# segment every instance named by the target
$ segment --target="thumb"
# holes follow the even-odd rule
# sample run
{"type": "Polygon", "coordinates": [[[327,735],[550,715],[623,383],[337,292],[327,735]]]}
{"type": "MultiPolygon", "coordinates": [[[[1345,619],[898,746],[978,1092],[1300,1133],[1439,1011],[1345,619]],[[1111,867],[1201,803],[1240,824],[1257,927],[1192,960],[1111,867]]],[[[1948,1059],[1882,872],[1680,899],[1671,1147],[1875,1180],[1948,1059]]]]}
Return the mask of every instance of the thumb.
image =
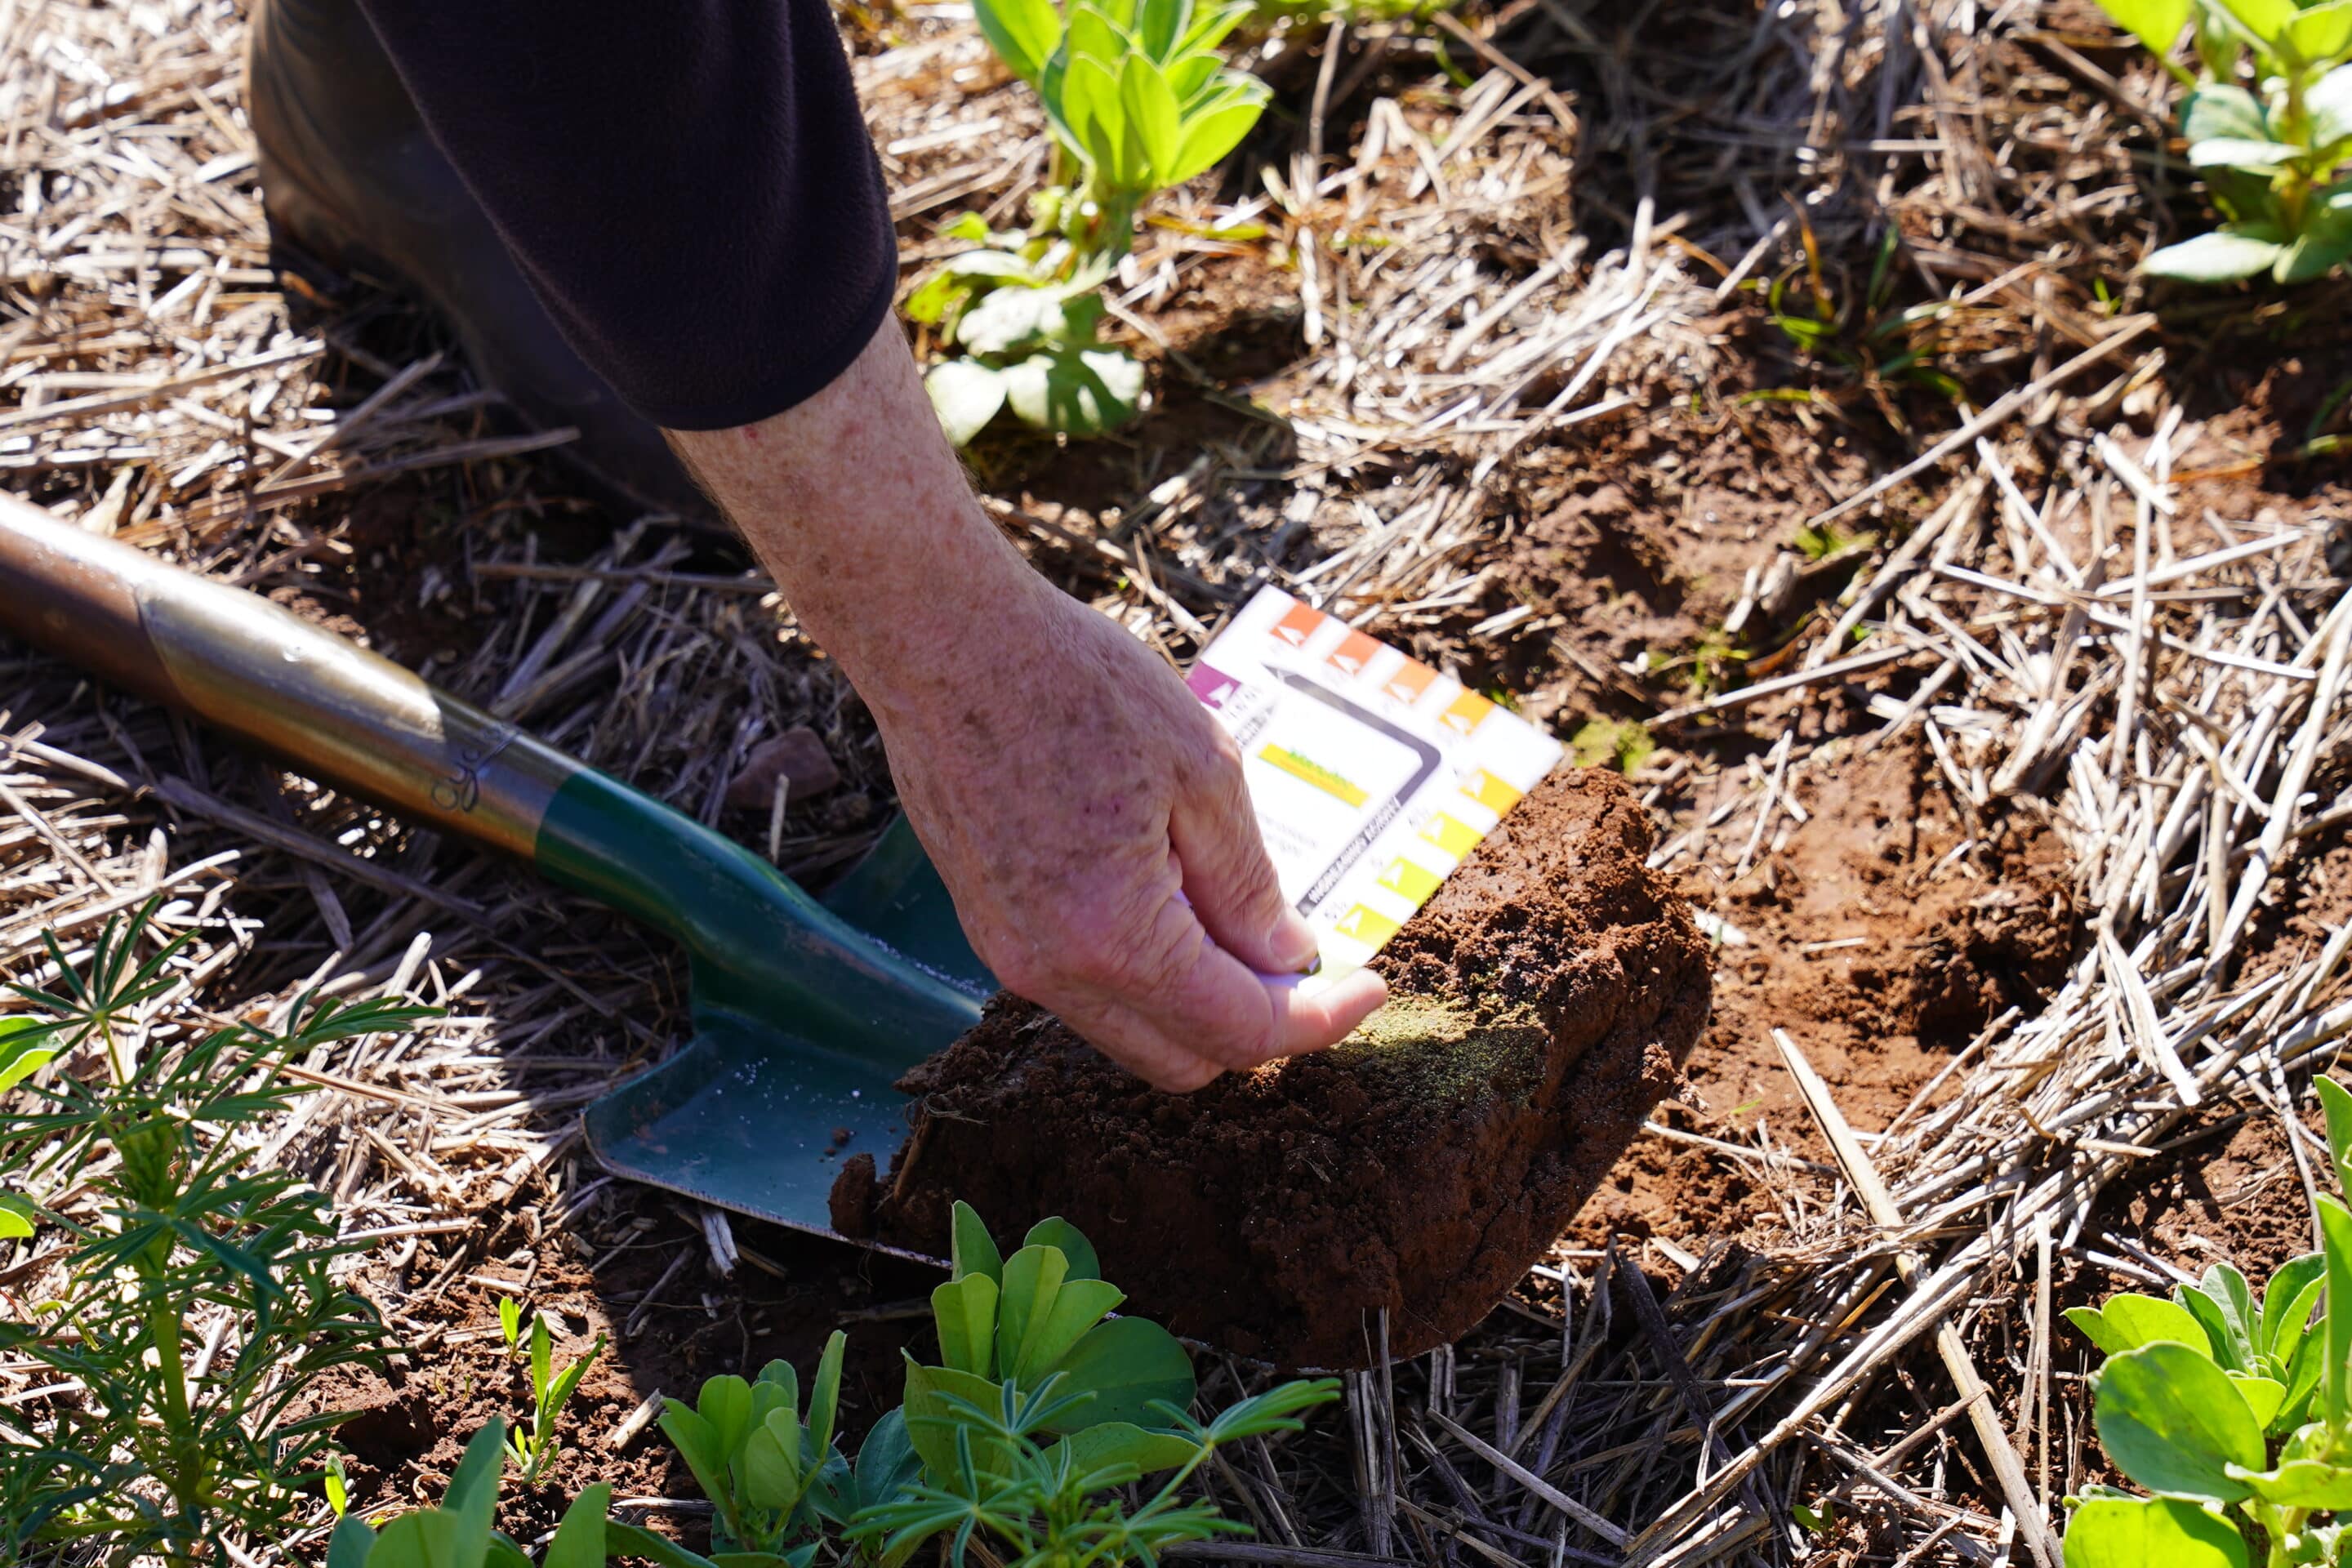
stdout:
{"type": "Polygon", "coordinates": [[[1264,844],[1238,762],[1228,755],[1194,780],[1174,804],[1170,826],[1171,845],[1181,870],[1184,893],[1202,924],[1217,945],[1259,973],[1276,975],[1302,973],[1313,967],[1319,947],[1309,922],[1286,901],[1264,844]]]}

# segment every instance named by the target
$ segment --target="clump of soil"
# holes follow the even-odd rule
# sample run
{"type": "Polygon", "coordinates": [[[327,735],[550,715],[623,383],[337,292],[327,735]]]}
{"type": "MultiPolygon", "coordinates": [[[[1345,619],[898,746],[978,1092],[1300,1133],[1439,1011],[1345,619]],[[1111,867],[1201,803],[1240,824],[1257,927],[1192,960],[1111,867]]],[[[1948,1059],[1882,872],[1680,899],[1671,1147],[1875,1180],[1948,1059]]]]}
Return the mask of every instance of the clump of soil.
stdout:
{"type": "Polygon", "coordinates": [[[1379,960],[1393,999],[1368,1027],[1330,1051],[1229,1077],[1189,1097],[1151,1091],[1035,1005],[1000,995],[974,1030],[905,1078],[912,1133],[881,1182],[869,1155],[852,1160],[834,1190],[834,1222],[844,1232],[944,1253],[952,1201],[969,1200],[1001,1235],[1059,1213],[1097,1243],[1107,1275],[1174,1330],[1267,1362],[1308,1366],[1364,1365],[1377,1355],[1375,1313],[1387,1310],[1390,1353],[1409,1356],[1466,1331],[1541,1258],[1635,1134],[1703,1027],[1710,1004],[1709,952],[1678,895],[1643,863],[1652,843],[1646,815],[1616,774],[1596,770],[1560,772],[1522,802],[1392,942],[1379,960]]]}

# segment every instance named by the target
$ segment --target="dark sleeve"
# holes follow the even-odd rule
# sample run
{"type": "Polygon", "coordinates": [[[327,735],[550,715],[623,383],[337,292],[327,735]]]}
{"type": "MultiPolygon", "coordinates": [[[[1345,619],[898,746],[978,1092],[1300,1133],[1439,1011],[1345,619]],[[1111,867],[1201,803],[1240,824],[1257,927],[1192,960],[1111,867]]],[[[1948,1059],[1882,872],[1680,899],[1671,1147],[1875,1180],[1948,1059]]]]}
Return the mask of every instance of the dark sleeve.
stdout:
{"type": "Polygon", "coordinates": [[[362,0],[435,138],[476,195],[576,351],[635,409],[666,428],[711,429],[754,422],[806,399],[838,376],[871,340],[891,307],[897,248],[879,166],[858,107],[847,62],[825,0],[362,0]]]}

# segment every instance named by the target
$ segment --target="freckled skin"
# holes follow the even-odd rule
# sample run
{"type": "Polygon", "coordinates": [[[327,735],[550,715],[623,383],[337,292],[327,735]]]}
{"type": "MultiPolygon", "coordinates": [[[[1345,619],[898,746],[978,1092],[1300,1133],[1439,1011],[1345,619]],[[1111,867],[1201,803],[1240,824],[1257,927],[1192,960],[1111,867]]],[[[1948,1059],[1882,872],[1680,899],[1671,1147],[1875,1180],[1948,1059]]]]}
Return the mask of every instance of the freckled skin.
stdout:
{"type": "Polygon", "coordinates": [[[899,329],[887,321],[850,370],[810,401],[740,432],[671,432],[672,446],[757,552],[810,633],[843,667],[876,717],[908,815],[944,878],[973,948],[1013,991],[1047,1007],[1112,1058],[1160,1089],[1192,1090],[1219,1075],[1334,1043],[1381,1004],[1384,989],[1368,970],[1308,1001],[1260,975],[1293,973],[1313,958],[1313,934],[1282,899],[1246,799],[1237,752],[1169,665],[1120,628],[1040,579],[980,510],[939,427],[899,329]]]}

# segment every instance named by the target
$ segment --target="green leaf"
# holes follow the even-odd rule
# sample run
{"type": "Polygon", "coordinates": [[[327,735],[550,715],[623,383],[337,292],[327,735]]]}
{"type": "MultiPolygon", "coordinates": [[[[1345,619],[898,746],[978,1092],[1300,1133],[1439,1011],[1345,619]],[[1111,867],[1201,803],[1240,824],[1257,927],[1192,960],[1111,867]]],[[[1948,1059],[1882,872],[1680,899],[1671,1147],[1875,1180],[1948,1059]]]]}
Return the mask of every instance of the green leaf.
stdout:
{"type": "Polygon", "coordinates": [[[485,1568],[533,1568],[530,1559],[512,1539],[502,1531],[492,1531],[485,1560],[485,1568]]]}
{"type": "Polygon", "coordinates": [[[2265,116],[2258,100],[2248,90],[2231,84],[2207,82],[2189,92],[2183,102],[2180,120],[2182,134],[2190,142],[2211,140],[2229,139],[2266,142],[2271,140],[2265,116]]]}
{"type": "Polygon", "coordinates": [[[2326,1289],[2321,1322],[2324,1335],[2320,1400],[2322,1411],[2330,1427],[2341,1432],[2352,1409],[2352,1389],[2347,1389],[2347,1363],[2352,1361],[2352,1213],[2336,1199],[2323,1195],[2316,1201],[2326,1261],[2326,1289]]]}
{"type": "Polygon", "coordinates": [[[2261,1429],[2248,1405],[2225,1373],[2201,1352],[2173,1342],[2156,1342],[2112,1357],[2094,1377],[2095,1428],[2110,1458],[2130,1479],[2154,1490],[2232,1501],[2248,1494],[2246,1486],[2227,1475],[2229,1464],[2261,1468],[2266,1458],[2261,1429]]]}
{"type": "Polygon", "coordinates": [[[1201,1447],[1192,1439],[1175,1434],[1150,1431],[1128,1422],[1106,1422],[1085,1426],[1047,1449],[1048,1464],[1055,1463],[1057,1452],[1070,1453],[1079,1474],[1116,1465],[1133,1465],[1140,1475],[1176,1468],[1192,1460],[1201,1447]]]}
{"type": "Polygon", "coordinates": [[[2213,283],[2239,280],[2270,269],[2284,248],[2275,243],[2221,230],[2158,249],[2143,260],[2140,269],[2148,275],[2192,282],[2213,283]]]}
{"type": "Polygon", "coordinates": [[[2352,255],[2352,222],[2338,215],[2324,211],[2313,215],[2312,226],[2295,237],[2273,265],[2273,280],[2284,286],[2314,280],[2328,273],[2352,255]]]}
{"type": "Polygon", "coordinates": [[[837,1330],[829,1334],[813,1384],[808,1418],[809,1444],[816,1463],[824,1464],[832,1448],[838,1407],[839,1390],[845,1351],[845,1333],[837,1330]]]}
{"type": "Polygon", "coordinates": [[[612,1488],[609,1483],[598,1482],[584,1488],[566,1510],[542,1560],[541,1568],[602,1568],[606,1557],[606,1517],[612,1488]]]}
{"type": "Polygon", "coordinates": [[[1181,145],[1169,170],[1168,184],[1181,184],[1213,167],[1235,148],[1259,119],[1265,104],[1262,95],[1246,93],[1238,98],[1224,100],[1187,117],[1181,145]]]}
{"type": "Polygon", "coordinates": [[[919,1472],[920,1462],[909,1439],[903,1409],[892,1409],[873,1426],[860,1448],[854,1472],[858,1499],[864,1507],[887,1500],[905,1489],[919,1472]]]}
{"type": "Polygon", "coordinates": [[[2221,0],[2221,5],[2257,38],[2274,47],[2285,38],[2286,30],[2298,13],[2294,0],[2221,0]]]}
{"type": "Polygon", "coordinates": [[[511,1297],[502,1297],[498,1303],[498,1312],[503,1342],[510,1351],[517,1346],[520,1338],[521,1307],[520,1300],[511,1297]]]}
{"type": "Polygon", "coordinates": [[[1115,350],[1063,350],[1030,356],[1003,371],[1006,400],[1017,416],[1034,427],[1083,435],[1096,434],[1131,419],[1139,409],[1143,390],[1144,368],[1129,355],[1115,350]]]}
{"type": "Polygon", "coordinates": [[[1005,401],[1006,386],[1003,373],[968,359],[955,359],[937,363],[925,376],[925,390],[951,445],[960,447],[968,444],[994,416],[1005,401]]]}
{"type": "Polygon", "coordinates": [[[2208,1338],[2214,1360],[2227,1370],[2259,1372],[2252,1335],[2255,1313],[2251,1295],[2242,1273],[2226,1264],[2210,1268],[2200,1285],[2175,1287],[2179,1301],[2198,1320],[2208,1338]]]}
{"type": "Polygon", "coordinates": [[[997,1363],[1000,1306],[998,1284],[986,1275],[975,1274],[935,1287],[930,1299],[945,1366],[982,1377],[992,1376],[997,1363]]]}
{"type": "Polygon", "coordinates": [[[35,1234],[33,1219],[37,1212],[35,1205],[28,1200],[11,1193],[0,1190],[0,1240],[30,1237],[35,1234]]]}
{"type": "Polygon", "coordinates": [[[2308,1509],[2352,1510],[2352,1468],[2315,1459],[2286,1459],[2271,1470],[2256,1472],[2231,1466],[2231,1474],[2264,1501],[2282,1506],[2308,1509]]]}
{"type": "Polygon", "coordinates": [[[1161,67],[1171,89],[1181,105],[1189,110],[1216,79],[1223,63],[1220,56],[1211,50],[1194,50],[1178,56],[1161,67]]]}
{"type": "Polygon", "coordinates": [[[786,1514],[796,1506],[806,1484],[801,1461],[802,1430],[798,1422],[789,1412],[772,1413],[766,1425],[750,1434],[743,1449],[744,1496],[756,1508],[786,1514]]]}
{"type": "MultiPolygon", "coordinates": [[[[2100,1348],[2113,1354],[2160,1341],[2187,1344],[2204,1354],[2211,1344],[2208,1331],[2189,1309],[2174,1301],[2136,1293],[2124,1293],[2109,1299],[2096,1313],[2104,1321],[2106,1337],[2084,1328],[2100,1348]]],[[[2080,1308],[2067,1311],[2068,1320],[2084,1328],[2080,1308]]]]}
{"type": "Polygon", "coordinates": [[[1229,34],[1251,14],[1253,8],[1248,3],[1196,6],[1191,26],[1181,40],[1178,52],[1214,51],[1229,34]]]}
{"type": "Polygon", "coordinates": [[[2168,55],[2188,22],[2193,0],[2097,0],[2101,7],[2116,22],[2158,55],[2168,55]]]}
{"type": "Polygon", "coordinates": [[[2352,66],[2343,66],[2331,70],[2306,92],[2304,108],[2312,123],[2311,141],[2315,147],[2326,148],[2352,135],[2352,66]]]}
{"type": "Polygon", "coordinates": [[[2092,1342],[2096,1348],[2108,1354],[2118,1353],[2134,1346],[2119,1331],[2109,1327],[2100,1308],[2077,1307],[2063,1310],[2062,1316],[2092,1342]]]}
{"type": "Polygon", "coordinates": [[[1189,1407],[1197,1391],[1192,1365],[1183,1347],[1165,1329],[1144,1319],[1130,1317],[1104,1321],[1087,1332],[1052,1369],[1067,1374],[1058,1392],[1096,1395],[1055,1430],[1066,1431],[1104,1422],[1123,1421],[1149,1426],[1164,1425],[1165,1417],[1152,1409],[1155,1402],[1164,1401],[1180,1408],[1189,1407]]]}
{"type": "Polygon", "coordinates": [[[993,355],[1034,343],[1057,323],[1061,296],[1056,289],[1003,286],[989,292],[961,316],[957,324],[956,336],[961,345],[975,354],[993,355]]]}
{"type": "Polygon", "coordinates": [[[1030,1326],[1007,1375],[1025,1388],[1036,1386],[1045,1374],[1088,1331],[1126,1299],[1124,1293],[1100,1279],[1066,1281],[1054,1298],[1049,1311],[1042,1318],[1033,1316],[1030,1326]]]}
{"type": "Polygon", "coordinates": [[[2323,1111],[2331,1160],[2341,1193],[2352,1197],[2352,1092],[2329,1076],[2315,1079],[2315,1086],[2323,1111]]]}
{"type": "Polygon", "coordinates": [[[1131,173],[1134,184],[1172,185],[1177,183],[1169,172],[1176,167],[1181,143],[1181,121],[1178,100],[1158,68],[1140,54],[1128,57],[1119,75],[1120,103],[1139,149],[1139,163],[1131,173]]]}
{"type": "Polygon", "coordinates": [[[711,1430],[714,1445],[720,1455],[730,1456],[740,1447],[751,1428],[752,1402],[749,1383],[736,1374],[720,1374],[706,1380],[698,1398],[698,1411],[711,1430]]]}
{"type": "Polygon", "coordinates": [[[2305,1332],[2288,1359],[2284,1380],[2287,1390],[2286,1399],[2270,1429],[2273,1434],[2291,1430],[2305,1420],[2321,1375],[2326,1337],[2323,1321],[2320,1332],[2305,1332]]]}
{"type": "Polygon", "coordinates": [[[1168,59],[1191,25],[1189,0],[1142,0],[1136,26],[1138,42],[1150,59],[1157,62],[1168,59]]]}
{"type": "MultiPolygon", "coordinates": [[[[948,1368],[921,1365],[902,1352],[906,1363],[904,1421],[908,1441],[929,1472],[944,1478],[957,1470],[955,1429],[964,1424],[947,1402],[952,1397],[986,1410],[997,1408],[1001,1396],[998,1385],[987,1379],[948,1368]]],[[[1009,1458],[1002,1445],[974,1431],[971,1445],[974,1459],[982,1468],[1003,1474],[1009,1458]]]]}
{"type": "Polygon", "coordinates": [[[1061,18],[1049,0],[974,0],[975,16],[985,37],[1009,68],[1034,89],[1037,84],[1045,62],[1059,44],[1063,29],[1061,18]]]}
{"type": "Polygon", "coordinates": [[[63,1047],[57,1039],[63,1025],[23,1016],[0,1017],[0,1093],[4,1093],[54,1058],[63,1047]]]}
{"type": "Polygon", "coordinates": [[[2221,137],[2193,142],[2188,150],[2191,165],[2200,169],[2217,166],[2262,171],[2271,170],[2295,158],[2299,150],[2290,145],[2271,141],[2221,137]]]}
{"type": "Polygon", "coordinates": [[[722,1517],[729,1512],[728,1500],[733,1496],[730,1450],[720,1446],[716,1429],[696,1412],[675,1398],[665,1399],[665,1411],[657,1423],[688,1464],[705,1497],[719,1508],[722,1517]]]}
{"type": "Polygon", "coordinates": [[[2168,1498],[2129,1499],[2101,1497],[2085,1500],[2072,1515],[2063,1542],[2063,1568],[2248,1568],[2249,1556],[2236,1526],[2189,1501],[2168,1498]]]}
{"type": "Polygon", "coordinates": [[[357,1516],[345,1515],[337,1523],[330,1538],[325,1568],[363,1568],[377,1540],[375,1531],[357,1516]]]}
{"type": "Polygon", "coordinates": [[[531,1385],[541,1410],[548,1408],[551,1380],[551,1346],[550,1331],[544,1316],[534,1313],[532,1321],[530,1342],[530,1360],[531,1385]]]}
{"type": "Polygon", "coordinates": [[[1102,61],[1090,58],[1073,56],[1065,79],[1062,98],[1068,124],[1079,153],[1108,179],[1117,179],[1124,112],[1119,104],[1117,78],[1102,61]]]}
{"type": "MultiPolygon", "coordinates": [[[[461,1524],[457,1515],[444,1509],[416,1510],[394,1519],[378,1535],[368,1560],[368,1568],[467,1568],[460,1549],[461,1524]]],[[[478,1562],[488,1552],[488,1532],[485,1527],[481,1547],[473,1561],[478,1562]]]]}
{"type": "Polygon", "coordinates": [[[1133,41],[1117,26],[1095,7],[1081,5],[1072,10],[1067,27],[1067,45],[1073,66],[1079,60],[1093,60],[1116,79],[1121,61],[1134,50],[1133,41]]]}
{"type": "Polygon", "coordinates": [[[1002,1297],[997,1309],[996,1363],[1009,1378],[1023,1363],[1022,1352],[1034,1325],[1042,1325],[1052,1308],[1066,1273],[1067,1258],[1058,1248],[1025,1245],[1004,1262],[1002,1297]]]}
{"type": "Polygon", "coordinates": [[[1098,1256],[1092,1245],[1074,1225],[1059,1216],[1051,1216],[1034,1225],[1024,1238],[1024,1246],[1055,1247],[1064,1253],[1066,1265],[1066,1280],[1102,1279],[1098,1256]]]}
{"type": "Polygon", "coordinates": [[[2273,1270],[2265,1285],[2260,1316],[2258,1348],[2263,1354],[2284,1361],[2301,1337],[2324,1280],[2325,1259],[2319,1253],[2308,1253],[2291,1259],[2273,1270]]]}
{"type": "Polygon", "coordinates": [[[2266,1432],[2284,1406],[2287,1393],[2286,1385],[2277,1381],[2264,1376],[2231,1371],[2226,1373],[2253,1415],[2256,1425],[2266,1432]]]}
{"type": "Polygon", "coordinates": [[[461,1554],[456,1568],[477,1568],[487,1547],[489,1530],[494,1518],[506,1436],[506,1423],[494,1418],[470,1440],[450,1481],[442,1506],[456,1521],[458,1534],[455,1538],[461,1554]]]}
{"type": "Polygon", "coordinates": [[[2288,26],[2287,33],[2294,52],[2304,60],[2315,63],[2332,60],[2341,56],[2352,41],[2352,0],[2329,0],[2303,9],[2288,26]]]}

